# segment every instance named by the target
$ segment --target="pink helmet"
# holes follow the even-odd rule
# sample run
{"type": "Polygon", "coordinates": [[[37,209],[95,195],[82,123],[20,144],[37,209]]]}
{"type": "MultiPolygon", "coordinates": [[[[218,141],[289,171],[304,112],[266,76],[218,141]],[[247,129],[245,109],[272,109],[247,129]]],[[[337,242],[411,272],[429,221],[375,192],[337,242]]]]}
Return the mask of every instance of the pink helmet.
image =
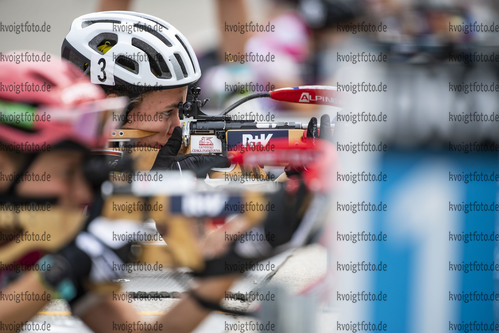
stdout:
{"type": "MultiPolygon", "coordinates": [[[[43,63],[35,62],[14,61],[0,62],[0,142],[13,148],[17,151],[34,152],[46,149],[50,150],[52,146],[65,141],[75,142],[85,147],[92,148],[102,147],[112,130],[120,124],[121,113],[126,103],[126,98],[105,98],[104,92],[90,81],[80,70],[68,61],[51,56],[44,58],[50,60],[43,63]],[[114,111],[114,115],[109,114],[114,111]]],[[[4,58],[14,60],[18,56],[27,52],[16,51],[6,54],[4,58]]],[[[32,54],[31,59],[40,58],[42,53],[34,51],[26,51],[32,54]]]]}

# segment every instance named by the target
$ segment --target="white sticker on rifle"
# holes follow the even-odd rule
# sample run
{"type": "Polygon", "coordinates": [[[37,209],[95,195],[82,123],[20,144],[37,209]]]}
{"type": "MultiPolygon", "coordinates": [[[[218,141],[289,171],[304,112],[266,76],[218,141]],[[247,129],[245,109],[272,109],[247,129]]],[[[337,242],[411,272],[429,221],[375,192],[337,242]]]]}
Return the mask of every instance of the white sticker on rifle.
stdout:
{"type": "Polygon", "coordinates": [[[192,135],[191,138],[191,153],[196,153],[200,154],[207,153],[222,153],[222,141],[215,136],[206,136],[192,135]]]}
{"type": "Polygon", "coordinates": [[[109,85],[113,86],[115,84],[114,75],[114,62],[111,56],[111,54],[107,55],[102,55],[96,54],[92,56],[90,70],[90,74],[91,82],[95,84],[109,85]]]}

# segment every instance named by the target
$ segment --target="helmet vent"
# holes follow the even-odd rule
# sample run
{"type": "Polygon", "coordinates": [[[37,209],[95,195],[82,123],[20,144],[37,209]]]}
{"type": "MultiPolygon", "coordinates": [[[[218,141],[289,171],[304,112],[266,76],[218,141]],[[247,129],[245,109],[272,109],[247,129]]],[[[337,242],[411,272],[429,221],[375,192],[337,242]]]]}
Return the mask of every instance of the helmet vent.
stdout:
{"type": "Polygon", "coordinates": [[[180,66],[184,76],[184,78],[187,77],[187,72],[183,61],[182,60],[182,59],[179,54],[175,53],[174,55],[178,62],[180,66]]]}
{"type": "Polygon", "coordinates": [[[32,73],[31,76],[33,78],[32,82],[36,82],[37,81],[45,83],[48,85],[49,85],[53,88],[52,89],[56,87],[57,86],[53,81],[49,79],[45,76],[41,75],[38,73],[32,73]]]}
{"type": "Polygon", "coordinates": [[[118,36],[116,34],[110,33],[101,33],[93,38],[89,43],[88,45],[93,49],[99,53],[102,54],[106,53],[98,49],[98,47],[102,45],[106,42],[109,42],[111,46],[117,45],[116,44],[118,40],[118,36]]]}
{"type": "Polygon", "coordinates": [[[161,69],[162,74],[163,73],[161,77],[164,78],[171,78],[172,76],[167,64],[166,63],[163,57],[160,53],[157,53],[156,55],[156,59],[161,69]]]}
{"type": "Polygon", "coordinates": [[[115,60],[116,64],[118,64],[122,67],[136,74],[138,74],[138,69],[139,67],[137,62],[129,58],[122,55],[121,55],[115,60]]]}
{"type": "Polygon", "coordinates": [[[81,25],[82,28],[85,28],[96,23],[113,23],[120,24],[121,22],[122,21],[114,20],[89,20],[87,21],[83,21],[81,25]]]}
{"type": "MultiPolygon", "coordinates": [[[[183,47],[186,51],[187,55],[188,55],[192,65],[194,72],[195,74],[196,72],[196,67],[194,65],[193,58],[192,60],[191,55],[189,51],[182,40],[177,34],[176,36],[177,40],[181,43],[183,47]]],[[[183,72],[184,70],[184,76],[185,74],[184,67],[182,67],[183,72]]]]}
{"type": "Polygon", "coordinates": [[[136,27],[153,35],[159,39],[165,44],[169,47],[173,47],[172,46],[171,42],[157,31],[150,27],[145,25],[139,24],[134,24],[134,27],[136,27]]]}
{"type": "Polygon", "coordinates": [[[151,21],[155,23],[163,28],[166,28],[164,29],[169,30],[168,26],[167,26],[160,22],[156,20],[152,17],[148,16],[144,16],[140,15],[140,12],[137,16],[144,18],[151,21]]]}
{"type": "Polygon", "coordinates": [[[173,77],[166,63],[160,53],[159,53],[153,48],[149,45],[142,41],[136,38],[132,38],[132,45],[138,48],[148,55],[149,62],[151,71],[156,77],[160,78],[169,79],[173,77]]]}

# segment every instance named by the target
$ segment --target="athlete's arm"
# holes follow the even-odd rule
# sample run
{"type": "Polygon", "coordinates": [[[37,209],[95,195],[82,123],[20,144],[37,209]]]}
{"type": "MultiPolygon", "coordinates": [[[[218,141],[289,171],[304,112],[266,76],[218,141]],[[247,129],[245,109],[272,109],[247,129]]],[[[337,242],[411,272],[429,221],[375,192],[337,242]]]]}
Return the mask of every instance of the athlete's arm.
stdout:
{"type": "MultiPolygon", "coordinates": [[[[108,333],[121,327],[125,327],[132,332],[146,332],[140,330],[142,324],[146,322],[158,328],[158,332],[178,333],[191,332],[210,314],[210,310],[207,310],[199,305],[190,295],[185,294],[176,306],[165,314],[157,318],[152,320],[148,317],[141,317],[132,305],[123,300],[113,300],[111,295],[102,298],[101,302],[90,308],[83,314],[79,316],[95,333],[108,333]]],[[[228,275],[220,277],[203,279],[199,283],[194,289],[197,295],[204,300],[215,303],[219,303],[223,298],[226,291],[240,277],[236,275],[228,275]]]]}
{"type": "Polygon", "coordinates": [[[10,284],[8,287],[1,291],[2,297],[0,297],[0,322],[4,325],[0,325],[0,333],[9,331],[2,331],[1,327],[5,327],[9,324],[18,324],[27,321],[36,315],[38,311],[50,302],[51,298],[51,293],[41,282],[37,275],[37,272],[28,272],[22,276],[16,281],[10,284]]]}

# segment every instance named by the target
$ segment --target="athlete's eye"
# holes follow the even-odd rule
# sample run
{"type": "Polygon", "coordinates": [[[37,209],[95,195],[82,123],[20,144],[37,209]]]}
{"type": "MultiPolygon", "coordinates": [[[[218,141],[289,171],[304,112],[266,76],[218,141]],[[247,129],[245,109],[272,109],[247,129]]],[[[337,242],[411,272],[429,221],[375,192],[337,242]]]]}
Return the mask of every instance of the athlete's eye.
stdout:
{"type": "Polygon", "coordinates": [[[173,111],[174,110],[167,110],[169,111],[165,111],[161,113],[163,115],[168,118],[169,117],[170,117],[173,111]]]}

